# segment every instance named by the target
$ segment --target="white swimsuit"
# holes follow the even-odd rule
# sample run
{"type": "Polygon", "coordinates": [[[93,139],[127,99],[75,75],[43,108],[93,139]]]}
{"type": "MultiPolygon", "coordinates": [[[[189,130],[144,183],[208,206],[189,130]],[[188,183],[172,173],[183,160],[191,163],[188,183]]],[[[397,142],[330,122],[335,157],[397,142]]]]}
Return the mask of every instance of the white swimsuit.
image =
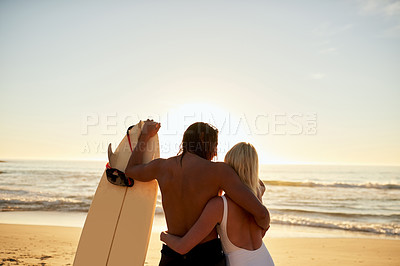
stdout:
{"type": "Polygon", "coordinates": [[[223,218],[221,224],[217,226],[217,230],[219,235],[221,239],[223,249],[226,256],[228,266],[274,266],[274,263],[264,243],[262,243],[261,247],[256,250],[248,250],[235,246],[229,239],[227,232],[228,205],[224,195],[222,197],[224,204],[223,218]]]}

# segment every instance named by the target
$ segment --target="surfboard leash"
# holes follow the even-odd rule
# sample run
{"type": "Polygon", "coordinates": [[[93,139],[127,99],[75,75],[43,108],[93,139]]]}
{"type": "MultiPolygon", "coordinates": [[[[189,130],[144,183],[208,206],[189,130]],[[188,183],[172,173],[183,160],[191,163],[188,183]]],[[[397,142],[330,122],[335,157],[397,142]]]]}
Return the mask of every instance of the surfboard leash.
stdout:
{"type": "Polygon", "coordinates": [[[110,164],[108,162],[106,165],[106,170],[107,180],[111,183],[115,185],[122,186],[131,187],[134,185],[134,181],[133,179],[126,176],[125,173],[115,168],[111,168],[110,164]]]}
{"type": "MultiPolygon", "coordinates": [[[[106,165],[106,170],[107,180],[114,185],[131,187],[134,185],[134,181],[132,178],[126,177],[125,173],[119,170],[120,169],[112,168],[109,163],[108,161],[106,165]]],[[[133,125],[127,129],[127,133],[126,133],[129,145],[131,152],[133,152],[133,150],[130,138],[129,131],[135,126],[133,125]]]]}
{"type": "Polygon", "coordinates": [[[126,132],[127,136],[127,137],[129,145],[131,152],[133,152],[133,148],[132,147],[129,133],[130,129],[134,127],[134,125],[130,126],[127,130],[127,134],[126,132]]]}

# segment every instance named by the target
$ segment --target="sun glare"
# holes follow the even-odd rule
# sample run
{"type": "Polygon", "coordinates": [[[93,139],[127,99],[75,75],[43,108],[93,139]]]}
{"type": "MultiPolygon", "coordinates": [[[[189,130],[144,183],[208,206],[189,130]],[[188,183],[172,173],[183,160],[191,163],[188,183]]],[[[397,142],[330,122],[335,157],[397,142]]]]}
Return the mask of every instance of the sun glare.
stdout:
{"type": "MultiPolygon", "coordinates": [[[[160,143],[162,156],[167,157],[176,155],[179,150],[179,145],[181,142],[183,134],[187,127],[196,122],[206,122],[216,127],[219,131],[218,150],[218,156],[217,160],[222,161],[227,151],[238,142],[249,142],[254,144],[254,133],[251,126],[251,121],[247,121],[245,117],[212,104],[208,103],[187,103],[170,110],[170,111],[161,116],[161,120],[162,126],[159,133],[161,141],[160,143]]],[[[259,149],[259,157],[264,161],[270,156],[265,156],[259,149]]]]}

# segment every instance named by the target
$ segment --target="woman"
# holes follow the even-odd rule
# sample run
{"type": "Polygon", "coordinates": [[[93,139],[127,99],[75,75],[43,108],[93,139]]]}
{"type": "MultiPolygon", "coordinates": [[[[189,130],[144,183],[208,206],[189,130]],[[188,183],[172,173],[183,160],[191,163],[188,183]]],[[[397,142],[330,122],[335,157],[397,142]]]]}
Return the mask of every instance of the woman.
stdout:
{"type": "MultiPolygon", "coordinates": [[[[182,237],[175,236],[162,231],[160,239],[177,252],[181,254],[186,254],[208,234],[216,226],[221,239],[222,244],[227,260],[227,265],[234,266],[243,266],[274,265],[273,261],[269,253],[262,240],[264,233],[262,229],[255,223],[254,218],[238,205],[234,202],[226,195],[211,199],[207,204],[200,217],[191,229],[182,237]]],[[[237,173],[243,183],[249,187],[254,194],[261,198],[265,190],[263,184],[258,178],[258,156],[254,147],[248,143],[241,142],[237,144],[226,154],[225,163],[229,164],[237,173]]]]}

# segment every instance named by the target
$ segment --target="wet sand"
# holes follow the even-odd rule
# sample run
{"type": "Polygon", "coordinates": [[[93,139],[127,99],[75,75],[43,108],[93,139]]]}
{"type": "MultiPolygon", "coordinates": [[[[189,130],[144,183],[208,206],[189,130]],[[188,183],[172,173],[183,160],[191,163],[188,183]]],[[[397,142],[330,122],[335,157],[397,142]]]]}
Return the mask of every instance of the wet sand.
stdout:
{"type": "MultiPolygon", "coordinates": [[[[400,265],[400,240],[356,238],[269,238],[265,237],[264,241],[276,265],[382,265],[400,265]]],[[[0,265],[72,265],[76,249],[82,229],[77,227],[46,226],[30,225],[0,224],[0,265]]],[[[159,232],[153,232],[150,243],[145,265],[158,265],[162,243],[159,240],[159,232]]]]}

